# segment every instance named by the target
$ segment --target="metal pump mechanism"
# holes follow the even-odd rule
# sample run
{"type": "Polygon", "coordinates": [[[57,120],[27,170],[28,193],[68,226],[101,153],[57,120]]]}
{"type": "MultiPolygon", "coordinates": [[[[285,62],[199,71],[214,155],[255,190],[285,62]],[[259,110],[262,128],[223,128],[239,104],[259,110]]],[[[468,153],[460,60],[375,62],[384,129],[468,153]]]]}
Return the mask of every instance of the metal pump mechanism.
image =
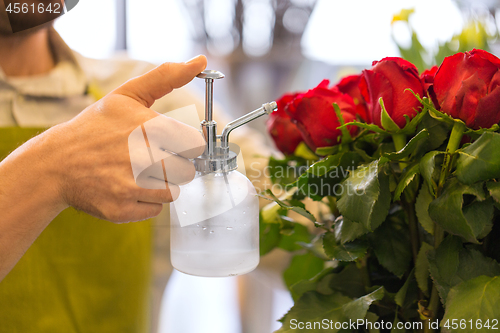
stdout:
{"type": "Polygon", "coordinates": [[[203,154],[194,160],[196,170],[204,173],[221,172],[227,172],[237,169],[237,154],[229,149],[229,135],[231,131],[253,120],[277,110],[277,105],[275,101],[264,104],[259,108],[229,123],[224,127],[221,135],[217,135],[217,124],[213,119],[213,84],[214,80],[224,78],[224,74],[218,71],[212,70],[206,70],[196,76],[199,78],[205,79],[206,83],[205,110],[205,118],[201,123],[201,128],[206,141],[206,148],[203,154]]]}

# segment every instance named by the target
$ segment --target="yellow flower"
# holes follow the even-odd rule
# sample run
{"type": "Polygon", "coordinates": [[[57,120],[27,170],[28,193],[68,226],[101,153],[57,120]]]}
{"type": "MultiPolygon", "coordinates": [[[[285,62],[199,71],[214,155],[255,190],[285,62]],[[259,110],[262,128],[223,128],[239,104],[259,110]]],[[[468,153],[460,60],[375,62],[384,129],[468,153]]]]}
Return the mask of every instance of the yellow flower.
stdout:
{"type": "Polygon", "coordinates": [[[403,9],[397,14],[396,14],[393,16],[391,24],[392,24],[397,21],[401,21],[408,22],[409,18],[414,12],[415,11],[414,8],[409,8],[411,9],[403,9]]]}

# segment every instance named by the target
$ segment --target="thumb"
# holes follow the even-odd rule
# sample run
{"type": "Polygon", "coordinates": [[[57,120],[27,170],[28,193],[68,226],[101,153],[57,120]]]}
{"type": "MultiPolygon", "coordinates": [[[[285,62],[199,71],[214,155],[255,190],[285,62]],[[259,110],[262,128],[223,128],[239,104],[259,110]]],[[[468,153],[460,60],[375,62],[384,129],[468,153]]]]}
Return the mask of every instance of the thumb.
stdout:
{"type": "Polygon", "coordinates": [[[158,99],[169,93],[174,89],[181,87],[190,82],[194,77],[205,69],[208,61],[204,55],[200,55],[184,63],[165,63],[142,75],[128,81],[113,91],[112,93],[128,96],[136,100],[148,108],[158,99]]]}

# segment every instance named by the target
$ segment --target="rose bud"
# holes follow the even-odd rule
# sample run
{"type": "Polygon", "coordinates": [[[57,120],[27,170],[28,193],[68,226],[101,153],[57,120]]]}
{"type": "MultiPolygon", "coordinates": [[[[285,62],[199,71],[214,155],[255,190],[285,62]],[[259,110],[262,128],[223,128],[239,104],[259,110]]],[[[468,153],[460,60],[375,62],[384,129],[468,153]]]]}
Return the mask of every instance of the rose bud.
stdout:
{"type": "Polygon", "coordinates": [[[367,114],[367,106],[365,101],[361,94],[361,92],[359,88],[359,84],[361,79],[361,75],[353,75],[342,78],[338,83],[334,86],[337,87],[339,91],[352,97],[354,103],[356,107],[356,112],[362,120],[368,121],[367,114]]]}
{"type": "Polygon", "coordinates": [[[401,58],[395,57],[389,57],[381,60],[373,62],[373,67],[369,70],[364,70],[362,76],[360,84],[360,89],[368,107],[368,117],[370,122],[382,127],[381,120],[381,107],[378,100],[382,97],[386,111],[399,128],[403,128],[406,124],[405,114],[410,118],[414,117],[421,105],[417,98],[411,92],[405,89],[410,89],[416,94],[423,96],[424,92],[424,88],[417,69],[413,64],[401,58]]]}
{"type": "Polygon", "coordinates": [[[296,148],[303,140],[300,132],[297,127],[292,121],[289,115],[285,112],[285,108],[298,94],[286,94],[276,101],[278,108],[276,112],[271,113],[266,125],[267,125],[267,129],[271,136],[277,148],[286,155],[290,155],[293,154],[296,148]]]}
{"type": "Polygon", "coordinates": [[[500,121],[500,76],[499,72],[500,64],[500,59],[485,51],[475,49],[469,52],[461,53],[445,58],[434,78],[433,89],[436,101],[441,111],[455,118],[461,119],[469,127],[474,129],[489,128],[500,121]]]}
{"type": "Polygon", "coordinates": [[[433,66],[433,67],[424,71],[421,75],[421,79],[423,83],[425,91],[428,91],[429,87],[433,84],[435,75],[438,69],[438,66],[433,66]]]}
{"type": "MultiPolygon", "coordinates": [[[[355,112],[356,108],[352,99],[349,95],[341,93],[337,88],[328,89],[329,81],[324,79],[317,87],[303,94],[299,95],[287,106],[286,111],[297,125],[306,144],[314,151],[319,147],[332,146],[338,144],[342,135],[341,130],[337,129],[341,124],[333,107],[333,103],[337,103],[341,111],[343,119],[347,123],[355,120],[355,112]]],[[[356,127],[350,125],[349,130],[353,135],[358,131],[356,127]]]]}

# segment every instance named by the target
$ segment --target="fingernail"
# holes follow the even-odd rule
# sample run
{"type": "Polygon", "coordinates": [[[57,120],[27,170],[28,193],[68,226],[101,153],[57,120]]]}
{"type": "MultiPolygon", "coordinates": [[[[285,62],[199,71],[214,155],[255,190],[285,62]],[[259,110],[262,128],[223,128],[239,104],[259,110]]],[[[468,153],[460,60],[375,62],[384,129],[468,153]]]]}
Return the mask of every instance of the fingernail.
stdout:
{"type": "Polygon", "coordinates": [[[186,64],[190,64],[194,62],[202,56],[201,54],[199,55],[198,55],[192,58],[185,62],[186,64]]]}

